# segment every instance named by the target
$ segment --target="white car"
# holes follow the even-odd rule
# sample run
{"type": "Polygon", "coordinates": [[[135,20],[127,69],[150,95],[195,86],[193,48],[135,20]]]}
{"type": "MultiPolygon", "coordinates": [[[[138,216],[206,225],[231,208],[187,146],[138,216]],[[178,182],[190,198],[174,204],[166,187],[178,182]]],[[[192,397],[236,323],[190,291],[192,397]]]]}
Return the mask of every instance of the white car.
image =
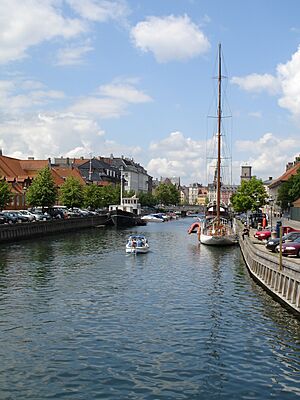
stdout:
{"type": "Polygon", "coordinates": [[[36,216],[35,218],[34,214],[27,210],[19,210],[19,212],[23,215],[27,217],[28,221],[32,222],[36,220],[36,216]]]}

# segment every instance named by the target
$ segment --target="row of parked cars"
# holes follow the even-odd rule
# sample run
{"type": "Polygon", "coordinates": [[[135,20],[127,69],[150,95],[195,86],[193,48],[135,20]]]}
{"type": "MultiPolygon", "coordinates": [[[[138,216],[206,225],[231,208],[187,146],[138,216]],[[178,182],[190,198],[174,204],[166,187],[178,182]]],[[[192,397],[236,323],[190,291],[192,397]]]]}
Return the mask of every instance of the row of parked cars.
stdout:
{"type": "Polygon", "coordinates": [[[100,211],[93,211],[77,208],[69,209],[66,207],[58,207],[48,208],[47,211],[44,211],[39,207],[26,210],[3,210],[0,214],[0,224],[9,224],[29,222],[40,221],[47,221],[55,219],[64,219],[78,217],[85,217],[89,216],[98,215],[100,211]]]}
{"type": "MultiPolygon", "coordinates": [[[[294,231],[287,233],[282,236],[282,256],[295,256],[300,257],[300,231],[294,231]]],[[[263,231],[257,231],[254,236],[258,239],[267,241],[265,245],[267,249],[273,252],[280,252],[280,238],[271,238],[271,231],[267,230],[263,231]]]]}

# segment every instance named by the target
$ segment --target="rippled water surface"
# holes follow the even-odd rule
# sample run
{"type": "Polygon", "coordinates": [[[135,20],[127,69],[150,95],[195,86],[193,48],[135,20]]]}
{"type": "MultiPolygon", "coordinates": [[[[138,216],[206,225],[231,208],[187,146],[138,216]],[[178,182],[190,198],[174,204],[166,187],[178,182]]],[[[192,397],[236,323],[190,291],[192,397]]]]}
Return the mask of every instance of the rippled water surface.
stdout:
{"type": "Polygon", "coordinates": [[[238,247],[218,249],[199,245],[195,236],[187,236],[187,229],[191,218],[160,224],[150,224],[130,230],[99,229],[0,246],[0,399],[86,399],[278,399],[292,399],[300,397],[300,326],[298,320],[278,304],[251,280],[245,267],[238,247]],[[152,250],[147,254],[134,256],[124,254],[127,234],[138,231],[147,235],[152,250]]]}

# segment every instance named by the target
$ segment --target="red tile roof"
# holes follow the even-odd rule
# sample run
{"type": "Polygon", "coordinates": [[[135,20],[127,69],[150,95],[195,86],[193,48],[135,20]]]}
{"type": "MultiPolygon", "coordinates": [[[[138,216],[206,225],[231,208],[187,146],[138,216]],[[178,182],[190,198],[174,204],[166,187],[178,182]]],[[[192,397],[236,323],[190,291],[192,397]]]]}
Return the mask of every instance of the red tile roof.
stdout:
{"type": "Polygon", "coordinates": [[[296,175],[297,172],[300,168],[300,164],[299,162],[294,165],[294,166],[290,168],[283,174],[278,178],[273,181],[269,186],[269,188],[273,188],[277,186],[281,183],[287,181],[291,176],[296,175]]]}

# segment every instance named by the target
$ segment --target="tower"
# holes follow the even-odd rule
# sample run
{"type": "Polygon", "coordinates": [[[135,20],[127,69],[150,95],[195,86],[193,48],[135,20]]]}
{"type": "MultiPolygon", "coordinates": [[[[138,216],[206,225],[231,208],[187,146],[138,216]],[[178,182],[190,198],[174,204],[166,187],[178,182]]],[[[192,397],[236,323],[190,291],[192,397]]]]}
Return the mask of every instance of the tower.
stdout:
{"type": "Polygon", "coordinates": [[[252,167],[247,165],[243,165],[245,166],[241,166],[241,182],[244,181],[249,181],[251,179],[252,175],[251,171],[252,167]]]}

